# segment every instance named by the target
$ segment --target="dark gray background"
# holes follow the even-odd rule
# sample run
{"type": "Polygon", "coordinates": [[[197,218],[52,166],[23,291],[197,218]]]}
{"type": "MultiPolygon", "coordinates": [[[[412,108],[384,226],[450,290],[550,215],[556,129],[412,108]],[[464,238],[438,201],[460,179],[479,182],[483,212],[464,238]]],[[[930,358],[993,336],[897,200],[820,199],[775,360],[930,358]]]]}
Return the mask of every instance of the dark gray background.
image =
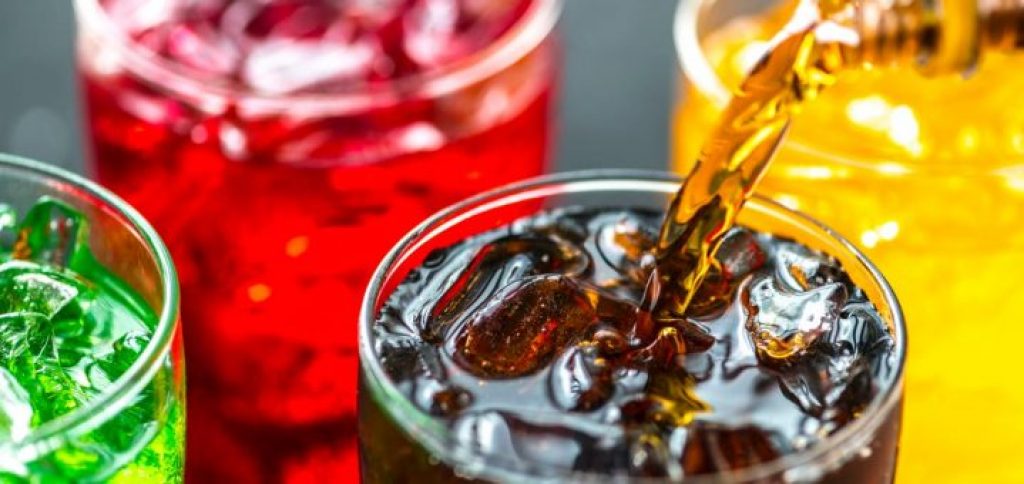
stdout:
{"type": "MultiPolygon", "coordinates": [[[[674,97],[675,61],[671,30],[675,0],[567,0],[561,24],[565,48],[565,63],[557,137],[557,166],[559,170],[604,167],[664,169],[667,165],[668,121],[674,97]]],[[[54,0],[9,0],[0,2],[0,151],[31,157],[80,171],[82,162],[77,93],[73,64],[74,20],[70,3],[54,0]]]]}

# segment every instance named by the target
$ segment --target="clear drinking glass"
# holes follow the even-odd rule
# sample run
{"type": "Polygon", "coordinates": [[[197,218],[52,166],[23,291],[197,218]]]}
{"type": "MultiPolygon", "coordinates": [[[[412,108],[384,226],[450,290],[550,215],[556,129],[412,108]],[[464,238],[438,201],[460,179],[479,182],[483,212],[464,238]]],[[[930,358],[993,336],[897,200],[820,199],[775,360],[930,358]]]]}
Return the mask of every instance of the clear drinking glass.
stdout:
{"type": "MultiPolygon", "coordinates": [[[[381,306],[409,271],[419,266],[432,251],[540,211],[562,207],[605,208],[616,206],[664,211],[680,186],[680,180],[672,175],[632,171],[606,170],[550,176],[498,189],[449,207],[422,223],[393,248],[378,268],[364,298],[360,323],[360,353],[361,363],[359,419],[363,477],[367,482],[474,480],[495,481],[556,480],[542,470],[518,468],[460,445],[451,435],[448,428],[410,402],[385,373],[378,360],[371,332],[381,306]]],[[[889,391],[879,394],[858,419],[808,450],[726,475],[693,477],[692,482],[800,482],[813,481],[862,483],[892,481],[902,413],[902,371],[889,391]]],[[[858,250],[827,227],[767,199],[754,196],[740,213],[738,223],[752,229],[786,237],[834,256],[848,272],[853,282],[865,291],[895,335],[897,357],[902,369],[906,345],[906,334],[900,307],[884,278],[858,250]]],[[[578,475],[573,478],[601,481],[615,480],[613,476],[578,475]]]]}
{"type": "Polygon", "coordinates": [[[546,171],[559,48],[553,32],[562,0],[365,2],[212,0],[208,1],[78,0],[78,60],[94,175],[144,213],[165,237],[180,269],[191,373],[190,475],[211,479],[260,480],[314,479],[355,472],[356,319],[360,297],[375,265],[399,237],[432,212],[476,193],[546,171]],[[420,71],[410,67],[410,58],[465,48],[463,39],[443,40],[452,9],[474,8],[482,16],[508,7],[517,9],[503,32],[478,50],[420,71]],[[372,39],[402,34],[415,41],[400,57],[386,57],[372,39]],[[363,67],[376,69],[359,82],[341,78],[363,67]],[[422,31],[409,32],[412,19],[427,19],[422,31]],[[371,79],[401,69],[412,71],[394,78],[371,79]]]}
{"type": "MultiPolygon", "coordinates": [[[[843,73],[836,84],[802,109],[757,191],[823,221],[858,245],[890,279],[912,323],[929,330],[918,332],[907,372],[908,405],[900,454],[900,479],[911,483],[949,480],[1006,482],[1024,479],[1024,469],[1016,464],[1015,443],[1024,432],[1024,389],[1006,383],[1018,368],[1015,339],[992,336],[1014,330],[1024,289],[1008,271],[1024,265],[1024,113],[1011,107],[1019,98],[1022,58],[992,53],[972,75],[925,78],[912,67],[859,70],[843,73]],[[970,417],[972,432],[987,436],[967,446],[948,436],[949,409],[970,417]]],[[[674,168],[686,174],[731,92],[788,15],[784,8],[793,1],[689,0],[680,3],[675,26],[676,45],[682,69],[680,98],[674,126],[674,168]]]]}
{"type": "MultiPolygon", "coordinates": [[[[148,342],[121,376],[79,407],[33,428],[26,436],[0,442],[0,480],[7,482],[89,482],[109,479],[118,482],[181,482],[183,477],[185,402],[184,357],[178,310],[178,288],[175,270],[165,246],[149,224],[129,205],[102,187],[70,173],[40,163],[0,154],[0,201],[22,215],[42,197],[59,200],[82,214],[88,226],[88,240],[84,241],[106,276],[113,276],[153,312],[152,326],[148,342]]],[[[10,318],[4,320],[5,359],[17,333],[10,318]]],[[[11,390],[5,381],[4,392],[5,429],[10,424],[11,390]]],[[[45,385],[54,385],[50,373],[36,375],[45,385]]]]}

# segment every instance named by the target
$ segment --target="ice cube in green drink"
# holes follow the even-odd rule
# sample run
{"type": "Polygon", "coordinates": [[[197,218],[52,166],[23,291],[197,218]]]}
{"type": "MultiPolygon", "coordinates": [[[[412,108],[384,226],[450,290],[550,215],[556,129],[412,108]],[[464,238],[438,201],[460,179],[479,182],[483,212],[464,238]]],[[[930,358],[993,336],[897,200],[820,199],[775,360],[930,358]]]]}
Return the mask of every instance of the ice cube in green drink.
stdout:
{"type": "Polygon", "coordinates": [[[0,205],[0,482],[53,482],[110,480],[120,482],[172,482],[181,480],[183,437],[183,401],[173,380],[177,377],[169,360],[162,362],[151,381],[139,392],[122,396],[128,403],[119,407],[109,400],[106,406],[96,404],[138,360],[150,340],[158,318],[142,298],[95,260],[88,247],[89,229],[86,217],[62,202],[43,197],[19,219],[11,208],[0,205]],[[40,428],[51,428],[76,411],[93,417],[86,424],[63,426],[49,445],[29,445],[40,428]]]}

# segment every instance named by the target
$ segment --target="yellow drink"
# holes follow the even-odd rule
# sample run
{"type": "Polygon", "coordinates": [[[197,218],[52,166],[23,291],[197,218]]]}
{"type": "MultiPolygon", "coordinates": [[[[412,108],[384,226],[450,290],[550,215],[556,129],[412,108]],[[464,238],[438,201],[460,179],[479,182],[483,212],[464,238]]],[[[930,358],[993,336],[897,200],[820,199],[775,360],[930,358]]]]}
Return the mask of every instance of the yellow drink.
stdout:
{"type": "MultiPolygon", "coordinates": [[[[1017,273],[1024,270],[1024,59],[990,54],[976,74],[966,80],[958,76],[925,78],[911,68],[842,72],[837,83],[816,100],[805,104],[757,191],[824,221],[860,246],[890,280],[904,308],[910,327],[905,413],[898,471],[899,482],[1024,482],[1018,442],[1024,435],[1024,385],[1020,376],[1024,339],[1018,337],[1018,326],[1024,323],[1024,278],[1017,273]]],[[[677,25],[677,40],[684,63],[683,91],[674,126],[674,170],[687,174],[703,141],[707,138],[733,88],[763,51],[763,43],[777,32],[790,13],[740,17],[716,25],[684,3],[677,25]]]]}

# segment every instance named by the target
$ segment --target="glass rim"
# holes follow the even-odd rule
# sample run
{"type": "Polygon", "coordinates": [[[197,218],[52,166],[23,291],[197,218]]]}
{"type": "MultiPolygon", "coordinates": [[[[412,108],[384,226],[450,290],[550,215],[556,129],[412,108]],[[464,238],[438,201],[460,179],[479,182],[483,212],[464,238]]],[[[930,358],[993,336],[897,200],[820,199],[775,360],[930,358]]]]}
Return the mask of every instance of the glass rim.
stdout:
{"type": "MultiPolygon", "coordinates": [[[[713,7],[717,0],[678,0],[673,26],[673,38],[676,54],[676,61],[686,81],[691,82],[701,94],[707,96],[716,107],[722,109],[730,100],[732,95],[710,62],[700,40],[700,19],[702,9],[713,7]]],[[[865,156],[855,157],[820,149],[811,144],[795,138],[790,134],[784,142],[784,147],[811,157],[860,170],[875,172],[889,176],[911,175],[917,172],[961,175],[972,174],[995,176],[1018,175],[1024,167],[1024,160],[1012,161],[992,167],[979,167],[973,164],[944,165],[928,163],[923,160],[898,160],[877,156],[865,156]]]]}
{"type": "Polygon", "coordinates": [[[101,4],[101,0],[73,0],[81,37],[83,28],[100,36],[104,41],[103,49],[114,49],[122,56],[125,68],[134,74],[177,94],[201,100],[216,99],[259,106],[261,110],[280,112],[292,110],[339,113],[355,112],[399,103],[411,97],[437,98],[463,89],[498,73],[534,51],[552,31],[561,13],[564,0],[532,0],[527,10],[501,35],[478,51],[433,70],[386,81],[386,85],[394,88],[367,91],[360,86],[338,91],[275,94],[263,93],[239,86],[221,86],[203,81],[197,70],[154,54],[143,48],[116,24],[101,4]]]}
{"type": "Polygon", "coordinates": [[[13,447],[15,451],[62,443],[67,435],[75,435],[75,431],[84,428],[86,432],[100,425],[120,411],[149,384],[170,350],[178,325],[179,290],[176,272],[169,251],[153,227],[137,211],[121,198],[94,182],[60,168],[23,157],[0,153],[0,167],[31,175],[35,175],[64,186],[70,186],[99,201],[103,209],[114,212],[118,218],[139,236],[156,263],[162,287],[163,304],[157,313],[158,318],[149,342],[129,368],[97,396],[79,408],[48,421],[33,429],[22,439],[3,442],[2,447],[13,447]]]}
{"type": "MultiPolygon", "coordinates": [[[[616,187],[635,186],[653,191],[657,187],[677,187],[682,179],[676,174],[644,170],[598,169],[569,172],[538,177],[504,186],[475,196],[442,209],[418,225],[401,239],[387,254],[375,270],[361,304],[358,337],[360,375],[387,395],[386,401],[402,402],[419,416],[431,418],[412,404],[383,371],[372,344],[372,328],[376,321],[376,302],[385,283],[390,269],[399,265],[403,259],[402,254],[417,249],[422,243],[419,239],[428,233],[445,230],[467,218],[510,203],[558,194],[596,192],[616,187]]],[[[889,283],[876,266],[853,244],[829,227],[809,216],[791,209],[771,199],[756,194],[748,201],[766,208],[773,219],[781,215],[794,219],[787,225],[804,224],[821,233],[853,257],[879,286],[883,301],[890,311],[898,356],[897,375],[883,395],[874,397],[864,416],[843,427],[818,444],[771,461],[732,472],[703,476],[686,477],[686,481],[700,484],[718,482],[724,477],[740,482],[748,482],[783,474],[788,470],[814,464],[835,452],[857,444],[857,438],[880,427],[891,410],[902,399],[907,351],[907,333],[902,308],[889,283]]],[[[464,465],[442,436],[421,429],[411,439],[426,449],[433,457],[453,466],[464,465]]],[[[477,477],[487,478],[545,478],[517,470],[502,468],[488,468],[477,477]]],[[[623,476],[575,472],[558,478],[605,480],[623,476]]],[[[473,457],[486,461],[491,457],[470,452],[473,457]]],[[[389,418],[394,417],[392,407],[382,409],[389,418]]],[[[400,425],[404,433],[408,433],[408,427],[400,425]]]]}

